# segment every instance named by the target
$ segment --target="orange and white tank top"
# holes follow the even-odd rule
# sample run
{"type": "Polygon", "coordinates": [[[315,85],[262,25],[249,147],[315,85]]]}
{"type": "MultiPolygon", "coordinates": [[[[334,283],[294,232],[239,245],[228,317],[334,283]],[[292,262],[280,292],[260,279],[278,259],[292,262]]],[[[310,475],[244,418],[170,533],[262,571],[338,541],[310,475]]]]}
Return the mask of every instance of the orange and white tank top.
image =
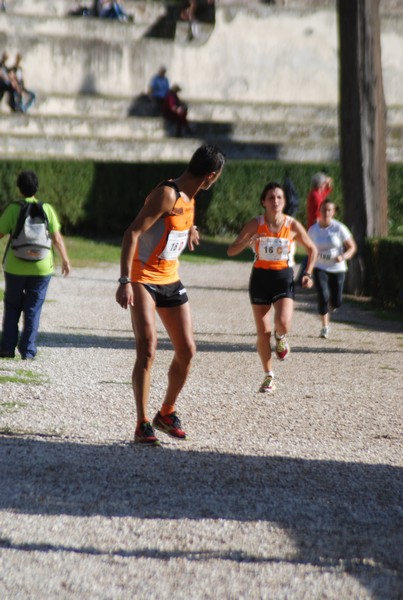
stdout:
{"type": "Polygon", "coordinates": [[[255,254],[255,258],[253,266],[256,268],[275,270],[281,270],[292,266],[292,256],[294,232],[290,229],[294,220],[291,216],[285,216],[283,224],[279,232],[275,234],[270,231],[263,215],[256,217],[258,222],[257,234],[259,238],[256,242],[254,250],[255,254]]]}
{"type": "Polygon", "coordinates": [[[173,283],[179,280],[178,268],[179,264],[178,258],[187,245],[189,230],[194,221],[194,199],[187,201],[181,195],[175,183],[171,181],[164,181],[159,186],[169,186],[175,189],[177,196],[176,202],[170,213],[159,218],[152,227],[141,235],[138,241],[131,271],[131,281],[142,283],[153,283],[157,285],[163,285],[173,283]]]}

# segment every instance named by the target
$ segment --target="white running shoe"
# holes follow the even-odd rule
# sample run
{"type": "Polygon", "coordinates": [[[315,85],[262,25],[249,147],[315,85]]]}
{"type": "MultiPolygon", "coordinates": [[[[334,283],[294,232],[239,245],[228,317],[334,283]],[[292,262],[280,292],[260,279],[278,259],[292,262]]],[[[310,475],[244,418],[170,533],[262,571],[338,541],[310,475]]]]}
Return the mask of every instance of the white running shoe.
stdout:
{"type": "Polygon", "coordinates": [[[274,381],[274,377],[271,375],[266,375],[259,389],[259,392],[264,393],[269,393],[269,394],[273,393],[276,388],[274,381]]]}
{"type": "Polygon", "coordinates": [[[275,337],[276,344],[275,349],[276,354],[279,360],[285,360],[288,355],[289,355],[290,351],[290,347],[286,339],[285,335],[284,335],[280,338],[275,337]]]}
{"type": "Polygon", "coordinates": [[[320,337],[323,338],[327,339],[329,336],[330,328],[327,326],[323,326],[320,332],[320,337]]]}

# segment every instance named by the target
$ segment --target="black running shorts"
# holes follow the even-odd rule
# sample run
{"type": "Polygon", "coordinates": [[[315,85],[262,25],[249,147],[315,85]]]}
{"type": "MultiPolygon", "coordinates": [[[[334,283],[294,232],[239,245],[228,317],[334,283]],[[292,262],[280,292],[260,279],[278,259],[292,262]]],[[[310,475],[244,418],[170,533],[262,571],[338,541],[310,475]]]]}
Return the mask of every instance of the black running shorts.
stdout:
{"type": "Polygon", "coordinates": [[[251,273],[249,285],[249,295],[251,304],[262,305],[270,305],[283,298],[289,298],[294,299],[294,292],[293,269],[290,267],[280,270],[269,270],[257,268],[253,268],[251,273]]]}
{"type": "Polygon", "coordinates": [[[188,297],[185,289],[180,280],[174,283],[164,285],[142,284],[151,295],[157,307],[176,307],[188,302],[188,297]]]}

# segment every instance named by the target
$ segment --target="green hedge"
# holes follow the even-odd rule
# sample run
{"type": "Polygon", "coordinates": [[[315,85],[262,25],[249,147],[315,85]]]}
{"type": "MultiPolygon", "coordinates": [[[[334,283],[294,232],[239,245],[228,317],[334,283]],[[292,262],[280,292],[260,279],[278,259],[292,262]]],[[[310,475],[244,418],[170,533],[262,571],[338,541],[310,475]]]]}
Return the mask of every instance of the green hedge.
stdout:
{"type": "Polygon", "coordinates": [[[222,176],[212,190],[212,197],[205,215],[205,225],[208,232],[213,235],[237,234],[245,222],[261,211],[260,200],[260,194],[267,182],[274,181],[283,182],[286,175],[290,177],[298,193],[300,199],[298,211],[296,217],[305,224],[306,204],[306,196],[309,189],[312,175],[319,170],[325,170],[334,180],[334,190],[332,196],[337,205],[342,209],[342,197],[340,179],[340,170],[338,164],[285,163],[259,160],[261,161],[231,161],[226,166],[222,176]]]}
{"type": "MultiPolygon", "coordinates": [[[[40,184],[38,198],[51,203],[56,208],[62,223],[64,233],[96,236],[105,239],[120,236],[139,211],[148,192],[161,180],[168,177],[178,177],[187,165],[178,162],[152,164],[99,163],[90,161],[26,161],[17,160],[0,162],[0,213],[9,202],[18,197],[15,183],[18,173],[25,168],[37,171],[40,184]]],[[[289,163],[262,161],[234,161],[227,163],[222,176],[212,189],[198,194],[196,221],[204,233],[216,236],[237,234],[245,222],[260,211],[259,197],[264,185],[271,180],[283,181],[285,176],[289,175],[299,194],[300,200],[297,218],[305,222],[305,202],[312,174],[319,170],[325,170],[335,181],[332,197],[339,208],[338,218],[343,219],[339,164],[289,163]]],[[[388,238],[368,241],[366,251],[366,264],[372,266],[367,271],[367,293],[384,306],[403,307],[403,289],[402,272],[403,240],[388,238]]],[[[390,234],[398,235],[403,233],[403,165],[389,165],[389,220],[390,234]]]]}
{"type": "MultiPolygon", "coordinates": [[[[65,232],[109,236],[120,235],[135,216],[141,207],[148,192],[161,180],[167,177],[176,177],[184,170],[185,164],[176,162],[152,164],[101,163],[87,161],[3,161],[0,165],[0,212],[6,204],[17,197],[15,182],[18,172],[23,169],[34,169],[39,176],[40,186],[38,197],[53,204],[59,214],[65,232]]],[[[236,234],[245,222],[260,210],[259,199],[262,188],[270,180],[283,181],[286,174],[290,176],[300,196],[300,202],[297,217],[305,222],[305,202],[312,174],[319,170],[325,170],[334,180],[335,186],[332,196],[339,208],[338,217],[342,220],[342,195],[340,179],[340,169],[338,163],[321,164],[307,163],[285,163],[269,161],[234,161],[228,161],[221,178],[211,190],[199,194],[197,205],[197,222],[205,232],[211,235],[236,234]]],[[[389,216],[390,234],[403,234],[403,165],[389,165],[389,216]]]]}
{"type": "Polygon", "coordinates": [[[11,161],[1,161],[0,166],[0,213],[8,203],[18,198],[18,190],[16,186],[17,175],[22,170],[33,170],[37,173],[39,180],[39,191],[37,195],[40,200],[48,202],[54,206],[65,229],[69,229],[86,220],[86,206],[93,188],[94,166],[90,161],[77,163],[70,161],[30,161],[15,160],[11,161]]]}

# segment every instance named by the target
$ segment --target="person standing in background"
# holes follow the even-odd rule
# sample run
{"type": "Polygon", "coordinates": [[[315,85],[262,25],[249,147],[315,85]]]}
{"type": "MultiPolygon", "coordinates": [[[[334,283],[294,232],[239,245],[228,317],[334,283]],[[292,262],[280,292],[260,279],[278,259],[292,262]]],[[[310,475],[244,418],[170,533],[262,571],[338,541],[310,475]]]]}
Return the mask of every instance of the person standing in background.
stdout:
{"type": "MultiPolygon", "coordinates": [[[[311,183],[311,187],[308,193],[306,204],[306,229],[308,230],[318,220],[320,212],[320,207],[324,200],[329,196],[333,189],[333,180],[323,172],[317,172],[312,176],[311,183]]],[[[302,275],[306,269],[307,261],[306,257],[304,257],[301,263],[296,280],[298,285],[302,285],[302,275]]]]}
{"type": "Polygon", "coordinates": [[[306,226],[307,230],[318,220],[320,213],[320,207],[322,203],[331,193],[333,189],[333,180],[329,176],[322,172],[318,172],[312,177],[311,184],[311,188],[308,194],[306,206],[307,216],[307,224],[306,226]]]}

